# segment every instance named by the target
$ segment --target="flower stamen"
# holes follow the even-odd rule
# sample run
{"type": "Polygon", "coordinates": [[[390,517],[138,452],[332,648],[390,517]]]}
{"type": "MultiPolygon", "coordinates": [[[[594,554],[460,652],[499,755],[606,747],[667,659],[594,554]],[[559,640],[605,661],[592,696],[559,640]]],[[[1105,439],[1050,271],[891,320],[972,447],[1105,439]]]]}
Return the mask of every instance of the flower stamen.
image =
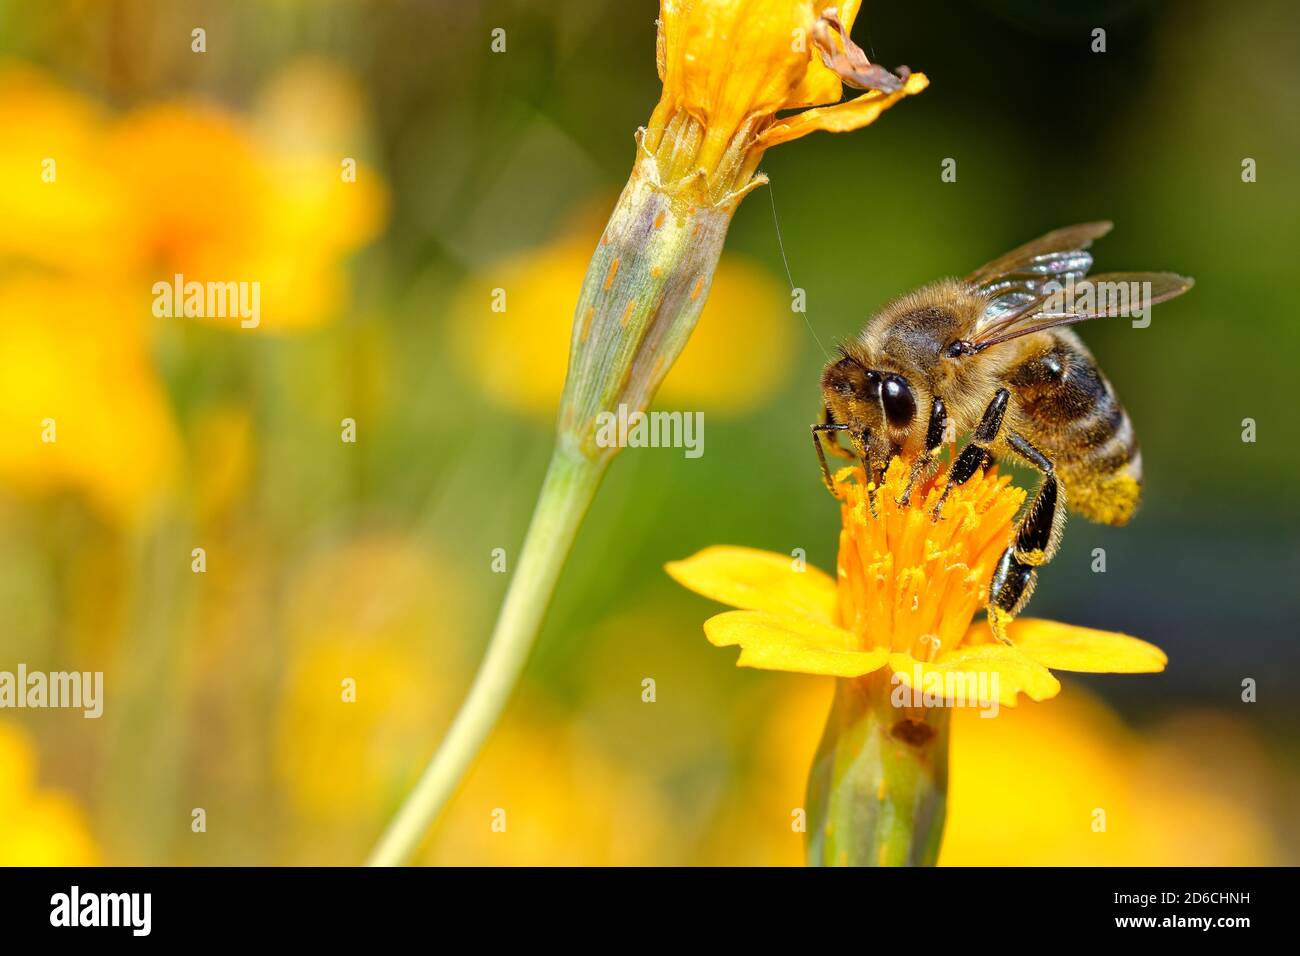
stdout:
{"type": "Polygon", "coordinates": [[[908,504],[899,504],[911,470],[898,458],[887,467],[874,516],[869,507],[874,483],[864,483],[861,467],[842,468],[835,479],[843,499],[839,568],[841,625],[856,635],[863,650],[882,647],[929,662],[960,645],[968,634],[970,621],[987,599],[987,582],[1002,551],[1012,540],[1014,519],[1026,494],[994,469],[980,472],[962,486],[947,483],[947,465],[917,482],[908,504]],[[930,511],[943,499],[949,520],[934,525],[930,520],[930,511]]]}

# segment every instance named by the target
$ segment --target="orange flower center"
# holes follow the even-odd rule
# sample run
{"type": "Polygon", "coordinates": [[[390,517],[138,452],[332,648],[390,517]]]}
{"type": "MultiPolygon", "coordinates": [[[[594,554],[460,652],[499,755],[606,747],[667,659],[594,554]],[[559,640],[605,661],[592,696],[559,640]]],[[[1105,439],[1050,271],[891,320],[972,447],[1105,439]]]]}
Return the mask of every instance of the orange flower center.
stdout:
{"type": "Polygon", "coordinates": [[[986,604],[989,583],[995,564],[1012,539],[1014,519],[1025,497],[1025,490],[1012,486],[1010,477],[998,475],[996,467],[981,472],[949,492],[938,521],[931,516],[946,486],[947,464],[916,483],[907,505],[898,504],[906,489],[910,466],[896,458],[888,465],[883,486],[875,491],[875,515],[871,509],[861,467],[845,468],[836,477],[844,501],[837,567],[840,625],[857,635],[864,648],[884,647],[929,662],[962,643],[974,614],[986,604]]]}

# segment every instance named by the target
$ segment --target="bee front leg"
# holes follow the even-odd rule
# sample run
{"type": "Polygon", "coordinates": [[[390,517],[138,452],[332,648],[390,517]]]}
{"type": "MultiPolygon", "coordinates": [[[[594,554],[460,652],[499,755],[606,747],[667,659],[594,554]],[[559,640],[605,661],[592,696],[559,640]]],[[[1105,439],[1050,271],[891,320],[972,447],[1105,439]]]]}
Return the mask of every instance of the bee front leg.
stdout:
{"type": "Polygon", "coordinates": [[[942,446],[947,423],[946,406],[941,398],[935,397],[932,404],[932,409],[927,430],[925,449],[912,466],[905,489],[897,504],[905,508],[908,504],[916,483],[928,470],[938,449],[942,446]]]}
{"type": "Polygon", "coordinates": [[[1024,608],[1032,594],[1036,583],[1037,569],[1051,560],[1059,548],[1066,513],[1063,489],[1055,475],[1053,463],[1024,437],[1013,431],[1008,434],[1007,443],[1016,454],[1041,472],[1042,480],[1031,505],[1022,515],[1013,544],[1006,549],[995,568],[989,587],[988,620],[995,638],[1005,644],[1011,644],[1008,632],[1008,625],[1024,608]]]}
{"type": "MultiPolygon", "coordinates": [[[[823,481],[829,491],[836,499],[842,498],[836,490],[834,480],[828,465],[822,440],[822,433],[845,431],[848,426],[831,422],[812,424],[811,429],[815,450],[819,460],[823,481]]],[[[847,454],[836,440],[835,446],[840,454],[847,454]]]]}
{"type": "Polygon", "coordinates": [[[986,408],[981,420],[974,433],[971,442],[967,444],[953,464],[948,481],[932,514],[932,520],[938,520],[949,493],[954,486],[964,484],[982,467],[986,466],[992,459],[990,447],[997,438],[1002,426],[1010,396],[1009,389],[1000,388],[986,408]]]}
{"type": "Polygon", "coordinates": [[[873,517],[879,517],[876,502],[876,495],[877,489],[883,481],[883,466],[879,470],[873,464],[870,457],[870,432],[865,428],[855,432],[850,430],[850,442],[863,467],[869,509],[873,517]]]}

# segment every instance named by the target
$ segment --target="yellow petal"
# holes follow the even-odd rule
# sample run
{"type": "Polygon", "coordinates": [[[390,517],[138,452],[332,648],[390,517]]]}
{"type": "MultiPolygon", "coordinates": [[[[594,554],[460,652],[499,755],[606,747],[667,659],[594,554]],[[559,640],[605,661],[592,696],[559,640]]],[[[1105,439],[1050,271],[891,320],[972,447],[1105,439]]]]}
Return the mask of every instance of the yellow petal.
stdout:
{"type": "Polygon", "coordinates": [[[1016,707],[1017,694],[1022,692],[1035,701],[1050,699],[1060,692],[1060,684],[1047,668],[1011,647],[994,643],[961,647],[944,653],[933,663],[920,662],[907,653],[890,654],[889,666],[907,686],[922,693],[935,690],[948,700],[961,696],[966,706],[975,706],[995,698],[1004,706],[1016,707]]]}
{"type": "Polygon", "coordinates": [[[1163,671],[1168,657],[1161,649],[1145,641],[1123,634],[1097,630],[1041,619],[1018,619],[1010,625],[1009,636],[1019,650],[1037,662],[1052,669],[1092,673],[1149,673],[1163,671]]]}
{"type": "Polygon", "coordinates": [[[661,0],[660,20],[661,30],[656,52],[663,84],[661,106],[667,103],[674,110],[683,109],[704,123],[704,137],[698,149],[697,164],[711,170],[748,117],[772,115],[785,106],[810,68],[812,53],[794,42],[796,29],[807,38],[815,20],[811,6],[786,0],[761,0],[744,4],[727,0],[661,0]]]}
{"type": "Polygon", "coordinates": [[[704,623],[704,628],[709,641],[717,646],[739,645],[742,649],[737,666],[841,677],[857,677],[875,671],[885,664],[889,653],[882,649],[864,651],[859,649],[854,635],[840,628],[805,618],[775,615],[759,611],[732,611],[715,616],[704,623]]]}
{"type": "Polygon", "coordinates": [[[826,624],[836,624],[837,590],[835,580],[811,565],[797,572],[793,557],[749,548],[730,546],[712,546],[691,557],[664,565],[667,572],[680,584],[711,599],[743,609],[807,618],[826,624]]]}
{"type": "Polygon", "coordinates": [[[902,89],[893,93],[869,92],[848,101],[829,106],[812,108],[775,123],[756,139],[756,145],[763,149],[799,138],[815,131],[845,132],[864,127],[875,121],[882,112],[906,96],[922,92],[928,85],[928,79],[923,73],[915,73],[910,76],[902,89]]]}

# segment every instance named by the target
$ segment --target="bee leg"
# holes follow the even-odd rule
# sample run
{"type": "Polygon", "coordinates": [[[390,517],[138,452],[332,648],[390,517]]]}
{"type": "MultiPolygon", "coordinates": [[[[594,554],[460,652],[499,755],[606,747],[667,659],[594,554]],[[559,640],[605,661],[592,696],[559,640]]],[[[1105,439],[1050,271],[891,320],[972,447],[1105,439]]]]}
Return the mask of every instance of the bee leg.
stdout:
{"type": "Polygon", "coordinates": [[[947,422],[946,407],[941,398],[935,397],[932,404],[932,409],[927,430],[925,449],[912,466],[905,489],[897,504],[903,507],[907,506],[917,481],[929,469],[936,451],[942,446],[947,422]]]}
{"type": "Polygon", "coordinates": [[[1042,480],[1031,504],[1021,517],[1014,542],[1004,552],[995,569],[990,583],[988,603],[988,617],[991,630],[999,641],[1009,644],[1008,625],[1023,610],[1034,590],[1038,568],[1050,561],[1059,548],[1066,513],[1063,490],[1055,474],[1053,463],[1026,439],[1015,431],[1007,435],[1008,446],[1018,455],[1040,471],[1042,480]]]}
{"type": "Polygon", "coordinates": [[[869,509],[873,518],[879,518],[876,500],[878,488],[882,482],[878,481],[876,477],[872,472],[872,467],[865,456],[862,460],[864,469],[868,477],[867,490],[868,503],[869,509]]]}
{"type": "MultiPolygon", "coordinates": [[[[847,459],[854,459],[856,456],[854,452],[843,447],[838,440],[832,440],[828,449],[831,454],[847,459]]],[[[832,413],[829,407],[824,407],[823,412],[822,423],[836,426],[826,431],[836,431],[847,430],[847,426],[839,426],[835,421],[832,413]]]]}
{"type": "Polygon", "coordinates": [[[876,502],[876,493],[882,479],[878,476],[877,471],[870,459],[870,432],[866,429],[862,429],[856,432],[850,432],[850,443],[863,468],[869,509],[873,517],[879,517],[876,502]]]}
{"type": "Polygon", "coordinates": [[[986,466],[993,460],[989,448],[997,438],[1002,426],[1010,395],[1008,388],[1000,388],[988,405],[972,437],[972,441],[965,446],[953,465],[946,485],[933,511],[932,520],[938,520],[947,497],[953,486],[964,484],[981,468],[986,466]]]}
{"type": "MultiPolygon", "coordinates": [[[[846,430],[848,426],[835,423],[818,423],[811,426],[813,442],[820,464],[823,481],[830,493],[837,499],[841,497],[836,490],[835,484],[826,458],[821,435],[827,432],[836,432],[846,430]]],[[[846,453],[836,440],[835,445],[841,454],[846,453]]]]}

